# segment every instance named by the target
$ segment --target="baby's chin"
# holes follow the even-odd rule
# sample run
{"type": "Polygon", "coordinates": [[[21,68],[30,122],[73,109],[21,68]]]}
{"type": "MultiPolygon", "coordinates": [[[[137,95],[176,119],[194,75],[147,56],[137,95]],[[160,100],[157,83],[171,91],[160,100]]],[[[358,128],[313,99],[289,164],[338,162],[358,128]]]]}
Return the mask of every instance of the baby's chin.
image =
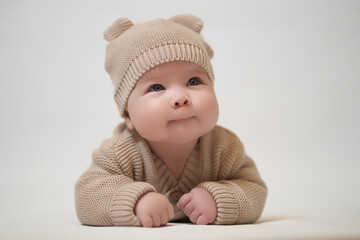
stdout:
{"type": "Polygon", "coordinates": [[[146,139],[149,141],[156,142],[164,144],[177,144],[182,145],[197,142],[201,137],[205,135],[213,129],[213,128],[209,130],[196,133],[191,132],[186,134],[175,134],[165,138],[159,139],[146,139]]]}
{"type": "Polygon", "coordinates": [[[199,141],[198,140],[201,136],[197,137],[187,138],[175,138],[177,137],[162,139],[147,139],[145,138],[148,142],[164,144],[164,145],[169,144],[175,144],[182,145],[191,143],[195,142],[199,141]]]}

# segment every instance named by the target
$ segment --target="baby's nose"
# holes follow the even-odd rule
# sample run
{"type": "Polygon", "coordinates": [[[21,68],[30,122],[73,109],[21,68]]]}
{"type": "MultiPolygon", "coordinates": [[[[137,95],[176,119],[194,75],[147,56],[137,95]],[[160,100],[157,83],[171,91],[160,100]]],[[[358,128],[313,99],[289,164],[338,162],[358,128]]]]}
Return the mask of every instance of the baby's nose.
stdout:
{"type": "Polygon", "coordinates": [[[180,96],[174,97],[171,101],[171,105],[173,108],[177,108],[182,106],[186,106],[191,104],[191,101],[189,97],[185,95],[184,96],[180,96]]]}

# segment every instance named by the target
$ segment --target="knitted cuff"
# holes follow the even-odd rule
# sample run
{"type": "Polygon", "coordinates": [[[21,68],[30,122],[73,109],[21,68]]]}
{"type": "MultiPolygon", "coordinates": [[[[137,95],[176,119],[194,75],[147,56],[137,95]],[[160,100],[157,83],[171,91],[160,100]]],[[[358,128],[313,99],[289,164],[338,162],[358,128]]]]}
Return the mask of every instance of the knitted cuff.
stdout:
{"type": "Polygon", "coordinates": [[[214,224],[219,224],[226,225],[235,224],[239,217],[239,204],[233,188],[230,184],[215,182],[205,182],[197,186],[206,190],[211,193],[215,200],[217,207],[217,217],[214,224]]]}
{"type": "Polygon", "coordinates": [[[110,204],[110,217],[114,226],[141,226],[140,222],[134,213],[134,208],[137,201],[142,195],[148,192],[156,192],[155,188],[151,185],[147,183],[143,182],[132,182],[134,183],[127,184],[121,187],[114,195],[110,204]]]}

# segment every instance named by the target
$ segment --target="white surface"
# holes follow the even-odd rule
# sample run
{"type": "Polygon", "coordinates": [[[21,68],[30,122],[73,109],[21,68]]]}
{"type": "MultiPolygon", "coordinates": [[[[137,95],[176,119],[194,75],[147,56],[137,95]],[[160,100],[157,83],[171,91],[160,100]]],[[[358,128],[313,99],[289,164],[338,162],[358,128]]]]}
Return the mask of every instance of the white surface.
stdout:
{"type": "Polygon", "coordinates": [[[195,236],[191,239],[242,238],[283,238],[288,239],[303,238],[360,238],[360,204],[359,174],[360,102],[360,1],[188,1],[91,1],[10,1],[0,0],[0,151],[1,155],[0,186],[0,239],[50,239],[72,238],[76,239],[119,238],[124,236],[128,239],[144,236],[155,239],[195,236]],[[238,226],[206,226],[180,225],[159,229],[119,228],[92,228],[79,225],[74,212],[73,186],[75,181],[90,164],[92,151],[109,135],[120,120],[112,97],[113,89],[111,81],[103,68],[106,42],[102,37],[103,31],[118,17],[126,16],[135,22],[145,21],[159,17],[166,18],[179,13],[193,13],[205,21],[203,34],[216,53],[213,62],[216,80],[216,90],[220,106],[220,124],[234,131],[243,141],[248,153],[255,161],[269,188],[269,196],[261,224],[238,226]]]}
{"type": "Polygon", "coordinates": [[[158,228],[120,227],[95,227],[83,226],[74,222],[72,214],[38,214],[34,217],[27,216],[23,217],[14,216],[1,223],[1,227],[0,235],[1,239],[101,239],[105,240],[112,239],[142,240],[143,239],[165,240],[170,239],[212,239],[216,240],[223,239],[323,239],[329,240],[332,239],[360,239],[360,230],[343,224],[334,225],[327,222],[316,221],[301,217],[263,217],[256,224],[244,225],[216,226],[200,226],[191,224],[179,223],[169,223],[166,227],[158,228]]]}

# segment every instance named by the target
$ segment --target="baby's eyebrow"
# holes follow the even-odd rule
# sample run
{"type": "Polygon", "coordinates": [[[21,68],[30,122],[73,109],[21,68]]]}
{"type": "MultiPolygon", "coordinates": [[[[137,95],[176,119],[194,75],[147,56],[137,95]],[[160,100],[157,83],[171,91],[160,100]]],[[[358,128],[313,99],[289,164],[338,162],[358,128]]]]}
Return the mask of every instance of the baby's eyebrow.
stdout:
{"type": "Polygon", "coordinates": [[[158,75],[156,76],[151,77],[145,78],[147,77],[142,77],[138,80],[137,85],[141,86],[149,82],[155,81],[159,78],[163,76],[158,75]]]}
{"type": "Polygon", "coordinates": [[[202,74],[206,75],[206,72],[204,70],[200,69],[197,69],[189,71],[189,73],[194,74],[202,74]]]}
{"type": "Polygon", "coordinates": [[[135,86],[136,87],[140,88],[147,82],[142,78],[140,78],[137,82],[135,86]]]}

